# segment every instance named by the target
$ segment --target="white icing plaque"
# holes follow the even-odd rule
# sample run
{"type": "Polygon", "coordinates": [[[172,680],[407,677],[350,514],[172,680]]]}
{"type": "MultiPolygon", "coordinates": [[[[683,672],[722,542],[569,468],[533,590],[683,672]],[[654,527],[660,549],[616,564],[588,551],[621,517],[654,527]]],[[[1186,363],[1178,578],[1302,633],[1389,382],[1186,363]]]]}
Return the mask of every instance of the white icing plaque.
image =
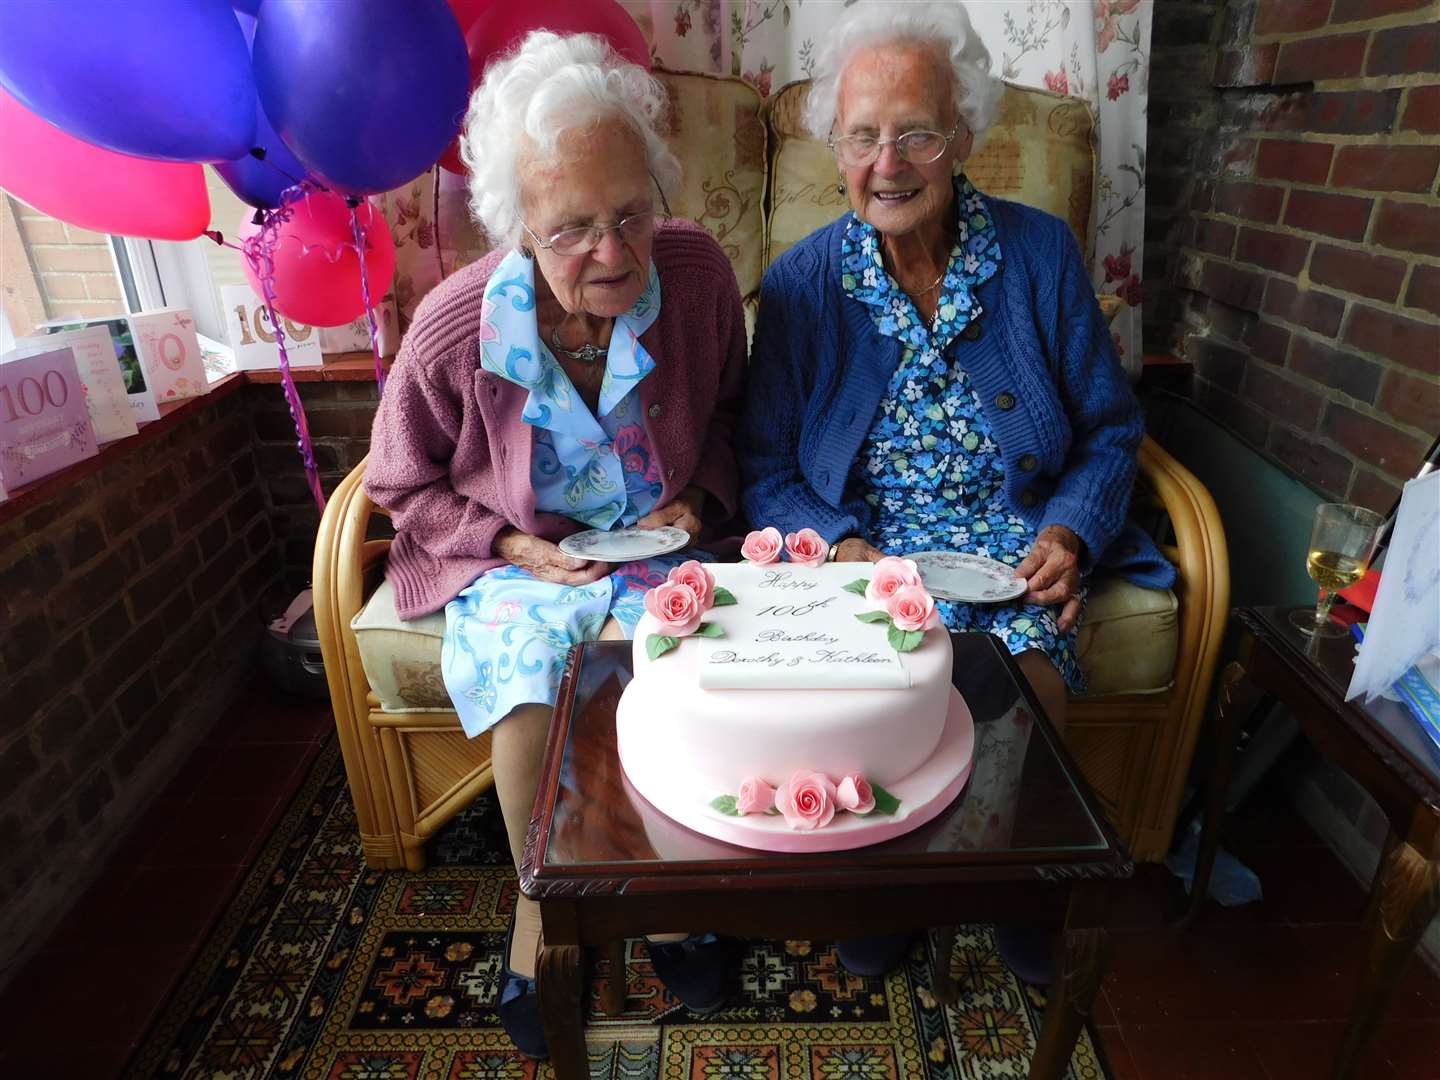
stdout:
{"type": "Polygon", "coordinates": [[[855,616],[871,607],[862,596],[844,591],[844,584],[871,575],[868,563],[829,564],[813,568],[781,563],[765,566],[712,566],[717,582],[735,595],[737,604],[710,609],[705,621],[720,624],[725,636],[699,638],[700,686],[709,689],[831,689],[908,688],[912,681],[899,653],[889,644],[885,625],[861,623],[855,616]]]}

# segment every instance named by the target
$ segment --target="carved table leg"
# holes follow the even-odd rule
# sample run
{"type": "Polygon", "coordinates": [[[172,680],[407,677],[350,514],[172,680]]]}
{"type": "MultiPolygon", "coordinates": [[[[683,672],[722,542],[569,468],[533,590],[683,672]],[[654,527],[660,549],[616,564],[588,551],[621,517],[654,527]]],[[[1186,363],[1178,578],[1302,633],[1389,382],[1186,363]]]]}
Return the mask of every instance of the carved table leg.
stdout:
{"type": "Polygon", "coordinates": [[[1249,680],[1243,666],[1237,661],[1229,664],[1222,675],[1216,729],[1216,755],[1209,780],[1201,837],[1189,905],[1177,924],[1179,929],[1188,929],[1194,922],[1208,894],[1208,887],[1225,814],[1225,804],[1233,771],[1236,744],[1244,724],[1264,696],[1249,680]]]}
{"type": "Polygon", "coordinates": [[[600,991],[600,1006],[607,1015],[617,1016],[624,1011],[626,992],[626,941],[621,937],[609,942],[606,947],[606,955],[609,970],[606,980],[602,983],[600,991]]]}
{"type": "Polygon", "coordinates": [[[1055,981],[1050,985],[1043,1023],[1029,1075],[1031,1080],[1057,1080],[1064,1075],[1084,1021],[1088,1018],[1103,975],[1108,948],[1108,934],[1103,928],[1067,929],[1058,948],[1055,981]]]}
{"type": "Polygon", "coordinates": [[[582,1015],[582,989],[583,955],[580,946],[546,946],[540,952],[537,968],[537,986],[545,1031],[556,1080],[585,1080],[589,1075],[582,1015]]]}
{"type": "Polygon", "coordinates": [[[953,1004],[958,1000],[958,991],[951,973],[951,967],[957,928],[953,925],[946,925],[937,928],[933,969],[932,974],[932,994],[939,1003],[948,1005],[953,1004]]]}
{"type": "Polygon", "coordinates": [[[1364,1048],[1387,1005],[1393,991],[1424,930],[1440,908],[1440,862],[1424,857],[1409,841],[1395,844],[1388,858],[1383,875],[1378,913],[1371,927],[1354,1014],[1333,1074],[1336,1080],[1344,1080],[1354,1075],[1364,1048]]]}

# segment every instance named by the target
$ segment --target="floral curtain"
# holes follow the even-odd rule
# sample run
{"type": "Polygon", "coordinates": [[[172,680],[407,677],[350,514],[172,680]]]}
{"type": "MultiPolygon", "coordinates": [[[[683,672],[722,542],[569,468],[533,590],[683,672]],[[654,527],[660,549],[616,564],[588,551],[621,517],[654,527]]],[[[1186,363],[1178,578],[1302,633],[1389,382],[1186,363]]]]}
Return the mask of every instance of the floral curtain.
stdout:
{"type": "MultiPolygon", "coordinates": [[[[1097,111],[1099,165],[1092,221],[1092,272],[1097,289],[1125,301],[1113,324],[1116,343],[1129,370],[1140,371],[1140,253],[1143,245],[1146,115],[1153,0],[969,0],[968,9],[976,29],[991,51],[997,73],[1008,80],[1086,99],[1097,111]]],[[[855,3],[900,4],[906,0],[620,0],[650,40],[654,61],[668,68],[736,75],[767,96],[788,82],[809,77],[817,44],[840,13],[855,3]]],[[[441,274],[478,256],[484,248],[466,218],[464,180],[441,171],[438,186],[432,175],[387,196],[387,211],[398,248],[396,297],[406,318],[441,274]]]]}

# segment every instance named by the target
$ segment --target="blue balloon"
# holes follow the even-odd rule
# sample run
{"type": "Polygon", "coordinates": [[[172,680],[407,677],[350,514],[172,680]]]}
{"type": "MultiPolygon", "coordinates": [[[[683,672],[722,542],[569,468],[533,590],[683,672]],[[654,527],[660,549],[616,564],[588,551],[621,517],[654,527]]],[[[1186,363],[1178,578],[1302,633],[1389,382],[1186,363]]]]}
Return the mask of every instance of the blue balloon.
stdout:
{"type": "MultiPolygon", "coordinates": [[[[260,208],[275,208],[281,206],[281,196],[285,189],[308,177],[307,171],[284,144],[269,122],[257,97],[255,151],[233,161],[213,164],[214,169],[235,194],[248,204],[260,208]]],[[[247,44],[253,42],[256,22],[254,18],[240,11],[237,4],[236,17],[247,44]]]]}
{"type": "Polygon", "coordinates": [[[136,156],[175,161],[225,161],[249,152],[255,133],[255,87],[244,39],[226,0],[147,0],[143,3],[120,3],[113,0],[64,0],[58,3],[0,2],[0,85],[35,113],[70,134],[104,148],[136,156]]]}
{"type": "Polygon", "coordinates": [[[254,40],[253,65],[263,111],[292,152],[319,180],[343,193],[357,195],[389,191],[432,167],[458,130],[468,101],[468,61],[463,35],[445,0],[348,0],[344,3],[319,3],[312,0],[264,0],[254,40]]]}

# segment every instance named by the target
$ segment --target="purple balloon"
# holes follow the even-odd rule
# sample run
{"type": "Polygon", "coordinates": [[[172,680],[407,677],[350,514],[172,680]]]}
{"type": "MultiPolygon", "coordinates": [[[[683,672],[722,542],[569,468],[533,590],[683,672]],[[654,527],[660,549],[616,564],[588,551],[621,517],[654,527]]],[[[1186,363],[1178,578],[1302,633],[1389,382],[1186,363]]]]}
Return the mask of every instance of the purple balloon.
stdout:
{"type": "MultiPolygon", "coordinates": [[[[284,144],[269,122],[257,97],[255,147],[263,156],[250,153],[233,161],[213,164],[214,169],[235,194],[248,204],[260,208],[278,208],[281,204],[281,196],[285,189],[308,177],[307,171],[284,144]]],[[[235,15],[248,46],[253,43],[256,23],[254,18],[240,11],[237,3],[235,15]]]]}
{"type": "Polygon", "coordinates": [[[463,35],[445,0],[348,0],[344,3],[318,3],[313,0],[265,0],[254,38],[253,67],[263,109],[287,146],[316,178],[342,192],[359,196],[391,190],[432,167],[459,128],[468,101],[468,61],[463,35]]]}
{"type": "Polygon", "coordinates": [[[33,112],[72,135],[107,149],[136,156],[175,161],[225,161],[246,153],[253,144],[255,128],[255,87],[246,45],[226,0],[148,0],[144,3],[118,3],[113,0],[66,0],[62,3],[0,2],[0,84],[33,112]]]}

